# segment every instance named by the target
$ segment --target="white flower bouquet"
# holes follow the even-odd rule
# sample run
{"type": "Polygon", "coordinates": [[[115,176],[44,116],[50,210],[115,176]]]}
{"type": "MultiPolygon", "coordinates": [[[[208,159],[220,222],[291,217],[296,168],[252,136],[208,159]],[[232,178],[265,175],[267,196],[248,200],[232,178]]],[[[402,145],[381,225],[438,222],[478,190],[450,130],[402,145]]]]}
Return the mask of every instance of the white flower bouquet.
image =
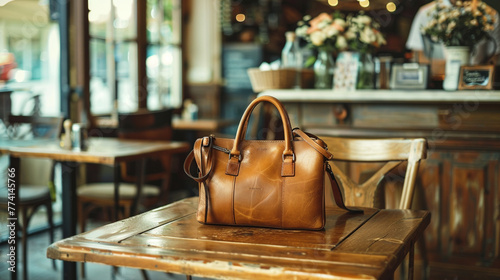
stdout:
{"type": "Polygon", "coordinates": [[[346,41],[342,34],[343,34],[346,28],[346,24],[345,20],[338,16],[334,17],[326,13],[320,13],[317,17],[313,18],[307,14],[303,20],[298,22],[298,26],[296,29],[296,35],[306,40],[314,48],[331,52],[343,49],[346,47],[346,41]]]}
{"type": "Polygon", "coordinates": [[[325,50],[334,52],[347,51],[345,50],[364,52],[371,52],[376,48],[386,43],[384,37],[380,31],[380,25],[370,17],[364,14],[360,14],[356,16],[351,15],[345,16],[338,12],[332,15],[325,13],[320,13],[317,17],[305,16],[303,20],[299,22],[296,31],[297,36],[304,39],[314,48],[320,50],[325,50]]]}
{"type": "Polygon", "coordinates": [[[472,46],[482,39],[488,38],[488,31],[494,30],[495,18],[495,11],[491,8],[481,1],[457,1],[455,6],[444,6],[441,0],[429,13],[433,18],[427,25],[422,28],[421,32],[435,42],[441,42],[447,46],[472,46]]]}
{"type": "Polygon", "coordinates": [[[356,16],[349,15],[347,18],[347,23],[348,27],[344,35],[346,39],[348,45],[347,49],[351,51],[357,51],[363,53],[371,53],[377,48],[387,43],[383,35],[380,31],[380,25],[370,17],[364,14],[360,14],[356,16]]]}

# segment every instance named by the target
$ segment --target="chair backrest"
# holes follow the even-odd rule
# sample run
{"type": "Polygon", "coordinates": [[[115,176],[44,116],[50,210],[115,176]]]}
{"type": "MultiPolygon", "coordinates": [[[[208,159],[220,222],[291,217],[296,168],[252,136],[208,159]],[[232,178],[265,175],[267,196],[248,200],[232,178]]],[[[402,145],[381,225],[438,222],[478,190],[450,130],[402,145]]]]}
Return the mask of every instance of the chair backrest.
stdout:
{"type": "Polygon", "coordinates": [[[121,113],[117,116],[119,120],[118,125],[118,137],[125,139],[148,140],[171,140],[172,136],[172,115],[173,109],[163,109],[165,110],[151,111],[139,111],[131,113],[121,113]]]}
{"type": "Polygon", "coordinates": [[[32,137],[39,138],[56,139],[60,137],[62,129],[63,117],[59,116],[55,117],[29,116],[10,115],[8,117],[8,122],[15,134],[16,138],[22,138],[32,133],[32,137]],[[17,131],[23,124],[29,125],[29,128],[23,132],[17,131]],[[16,134],[18,133],[22,133],[22,135],[16,134]]]}
{"type": "MultiPolygon", "coordinates": [[[[118,116],[118,137],[122,139],[147,140],[156,140],[167,141],[172,139],[172,117],[173,109],[162,109],[164,110],[152,111],[141,110],[131,113],[120,113],[118,116]]],[[[166,175],[166,171],[170,169],[170,156],[163,156],[155,159],[149,159],[146,166],[147,173],[145,179],[146,182],[164,179],[166,175]]],[[[122,163],[121,174],[123,180],[131,182],[135,182],[135,167],[133,163],[122,163]]]]}
{"type": "MultiPolygon", "coordinates": [[[[52,139],[56,141],[60,138],[64,118],[61,116],[53,117],[10,115],[8,117],[8,122],[14,138],[21,139],[30,137],[37,138],[52,139]]],[[[27,158],[21,161],[21,169],[30,170],[30,173],[23,173],[21,180],[23,184],[34,185],[45,185],[48,181],[54,182],[54,160],[44,159],[27,158]]]]}
{"type": "MultiPolygon", "coordinates": [[[[409,209],[411,206],[419,164],[421,159],[426,159],[427,143],[424,138],[408,139],[358,139],[335,137],[319,136],[328,146],[329,151],[333,154],[334,158],[330,165],[336,177],[344,192],[345,205],[381,208],[385,208],[382,197],[383,193],[380,184],[384,178],[387,181],[394,180],[399,181],[403,181],[403,186],[398,208],[403,209],[409,209]],[[378,163],[376,171],[371,170],[371,175],[368,179],[360,178],[352,179],[353,172],[352,165],[361,163],[378,163]]],[[[358,175],[361,173],[358,166],[358,175]]]]}

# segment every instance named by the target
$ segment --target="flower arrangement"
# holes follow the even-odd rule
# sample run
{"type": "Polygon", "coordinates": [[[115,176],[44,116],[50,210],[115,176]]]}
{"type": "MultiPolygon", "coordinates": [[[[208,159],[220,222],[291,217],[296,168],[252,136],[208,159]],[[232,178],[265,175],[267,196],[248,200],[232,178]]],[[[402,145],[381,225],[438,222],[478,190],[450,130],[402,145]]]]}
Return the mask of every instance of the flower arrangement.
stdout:
{"type": "Polygon", "coordinates": [[[346,21],[336,14],[335,18],[326,13],[322,13],[314,18],[308,15],[304,16],[303,20],[298,22],[296,30],[296,35],[304,39],[314,48],[331,52],[347,47],[344,37],[342,35],[346,28],[346,21]]]}
{"type": "Polygon", "coordinates": [[[298,26],[296,30],[296,35],[304,39],[314,48],[320,50],[324,50],[332,52],[336,51],[338,52],[347,50],[363,52],[371,52],[376,48],[386,43],[384,37],[380,31],[380,27],[378,23],[373,20],[369,16],[362,14],[356,16],[350,15],[346,17],[337,11],[333,16],[323,12],[314,18],[308,15],[303,18],[303,20],[298,22],[298,26]]]}
{"type": "Polygon", "coordinates": [[[427,25],[422,28],[421,32],[435,42],[441,42],[447,46],[472,46],[479,41],[489,36],[488,31],[494,30],[495,18],[495,11],[491,8],[481,1],[457,1],[454,6],[444,6],[442,0],[439,0],[435,8],[428,12],[432,15],[432,19],[427,25]]]}
{"type": "Polygon", "coordinates": [[[374,63],[370,60],[371,54],[375,49],[386,43],[384,37],[380,31],[380,25],[369,16],[363,13],[345,16],[338,11],[332,15],[323,12],[314,18],[310,16],[305,16],[302,21],[299,21],[295,32],[298,37],[306,40],[309,44],[309,46],[319,51],[318,58],[310,57],[305,64],[307,66],[314,64],[316,81],[315,88],[331,88],[333,73],[333,61],[330,57],[333,52],[351,51],[361,53],[358,57],[359,63],[358,88],[369,88],[373,81],[373,72],[368,69],[374,63]]]}
{"type": "Polygon", "coordinates": [[[360,14],[356,16],[349,15],[347,18],[348,27],[344,35],[348,44],[348,50],[361,52],[362,53],[372,53],[375,49],[380,47],[381,45],[385,45],[386,41],[383,35],[380,31],[380,25],[370,17],[364,14],[360,14]]]}

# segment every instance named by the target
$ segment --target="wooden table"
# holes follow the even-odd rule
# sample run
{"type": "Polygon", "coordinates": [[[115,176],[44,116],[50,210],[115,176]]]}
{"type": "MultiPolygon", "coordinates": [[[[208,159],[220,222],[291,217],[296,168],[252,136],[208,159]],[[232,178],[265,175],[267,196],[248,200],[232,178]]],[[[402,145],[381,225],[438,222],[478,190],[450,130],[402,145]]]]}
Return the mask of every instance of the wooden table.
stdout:
{"type": "Polygon", "coordinates": [[[390,278],[407,253],[411,251],[416,240],[422,236],[424,230],[430,221],[430,214],[426,211],[365,209],[364,214],[347,213],[337,208],[327,208],[327,223],[324,231],[281,230],[260,228],[202,225],[195,220],[198,197],[181,200],[175,203],[56,242],[49,247],[46,254],[49,258],[72,262],[92,262],[110,265],[177,273],[207,277],[234,279],[383,279],[390,278]]]}
{"type": "MultiPolygon", "coordinates": [[[[37,143],[30,145],[17,145],[7,146],[2,144],[0,151],[5,153],[6,152],[10,154],[10,168],[15,168],[16,172],[16,192],[21,184],[19,180],[21,171],[19,160],[22,157],[48,158],[61,163],[62,169],[62,191],[63,237],[68,237],[76,234],[76,169],[80,163],[90,163],[105,164],[114,166],[115,197],[115,206],[118,207],[119,189],[119,163],[129,161],[137,160],[139,168],[144,166],[143,161],[147,158],[153,155],[157,156],[163,153],[173,153],[184,152],[189,149],[189,145],[184,142],[125,140],[114,138],[91,138],[89,141],[89,147],[87,151],[81,151],[67,150],[60,148],[58,143],[44,141],[43,144],[37,143]]],[[[63,273],[63,279],[76,279],[76,265],[73,263],[65,263],[63,273]]],[[[20,140],[17,142],[24,142],[20,140]]]]}
{"type": "MultiPolygon", "coordinates": [[[[172,119],[172,125],[173,129],[178,130],[190,130],[201,131],[216,132],[225,127],[234,124],[234,121],[230,120],[220,119],[200,119],[192,120],[176,119],[172,119]]],[[[102,128],[112,128],[116,129],[118,126],[118,121],[111,118],[100,117],[96,119],[97,125],[102,128]]]]}
{"type": "Polygon", "coordinates": [[[174,119],[172,123],[172,128],[179,130],[191,130],[198,131],[217,132],[222,128],[234,124],[234,121],[230,120],[214,119],[202,119],[192,120],[174,119]]]}

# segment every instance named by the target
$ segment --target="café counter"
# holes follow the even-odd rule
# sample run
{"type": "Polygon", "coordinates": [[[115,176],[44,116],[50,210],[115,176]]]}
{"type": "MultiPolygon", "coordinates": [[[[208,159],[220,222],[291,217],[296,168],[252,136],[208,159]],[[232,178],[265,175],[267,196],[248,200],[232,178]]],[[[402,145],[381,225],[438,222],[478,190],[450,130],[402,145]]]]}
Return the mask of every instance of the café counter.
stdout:
{"type": "MultiPolygon", "coordinates": [[[[428,141],[428,157],[420,166],[417,184],[426,188],[422,190],[423,199],[414,200],[413,207],[431,210],[431,222],[425,233],[425,238],[431,279],[469,279],[475,277],[483,279],[500,278],[500,258],[498,252],[500,245],[500,163],[500,91],[486,90],[452,91],[426,90],[361,90],[353,91],[305,90],[268,90],[259,94],[275,96],[284,103],[289,114],[292,125],[317,135],[372,138],[377,137],[425,137],[428,141]]],[[[417,260],[415,271],[419,271],[419,264],[417,260]]]]}

